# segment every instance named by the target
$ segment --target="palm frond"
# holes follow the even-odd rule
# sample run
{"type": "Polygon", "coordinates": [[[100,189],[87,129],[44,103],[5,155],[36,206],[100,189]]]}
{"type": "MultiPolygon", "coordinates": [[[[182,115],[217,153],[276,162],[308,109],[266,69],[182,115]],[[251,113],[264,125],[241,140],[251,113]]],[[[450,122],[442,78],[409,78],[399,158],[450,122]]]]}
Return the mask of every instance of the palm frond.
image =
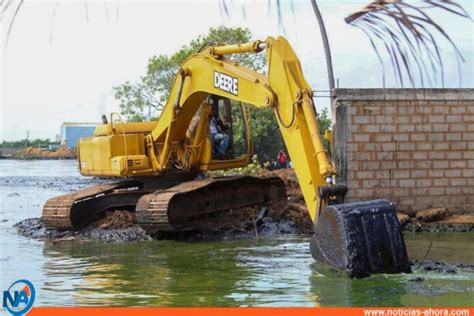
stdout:
{"type": "Polygon", "coordinates": [[[421,0],[416,2],[400,0],[375,0],[360,10],[353,13],[344,19],[347,23],[361,29],[369,38],[371,45],[383,67],[384,67],[380,53],[385,50],[389,57],[393,67],[395,77],[403,87],[405,74],[413,87],[416,83],[415,70],[418,74],[418,80],[423,87],[427,83],[431,86],[439,82],[444,86],[444,65],[438,42],[443,39],[449,43],[455,54],[458,67],[458,73],[461,86],[461,63],[464,59],[459,49],[446,31],[433,19],[429,16],[428,12],[438,9],[450,14],[471,20],[469,14],[460,4],[450,0],[421,0]]]}

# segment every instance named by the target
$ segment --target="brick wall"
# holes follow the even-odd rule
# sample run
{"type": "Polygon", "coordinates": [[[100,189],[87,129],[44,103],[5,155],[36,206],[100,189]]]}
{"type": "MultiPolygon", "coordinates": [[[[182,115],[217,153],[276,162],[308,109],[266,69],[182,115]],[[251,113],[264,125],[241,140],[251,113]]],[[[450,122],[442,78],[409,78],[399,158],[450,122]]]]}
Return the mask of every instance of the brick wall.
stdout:
{"type": "Polygon", "coordinates": [[[338,170],[338,181],[349,184],[348,200],[361,200],[377,198],[386,198],[396,203],[399,210],[410,213],[433,206],[444,206],[453,212],[474,212],[474,89],[421,89],[416,91],[411,89],[336,89],[336,98],[335,102],[336,114],[334,157],[338,170]]]}

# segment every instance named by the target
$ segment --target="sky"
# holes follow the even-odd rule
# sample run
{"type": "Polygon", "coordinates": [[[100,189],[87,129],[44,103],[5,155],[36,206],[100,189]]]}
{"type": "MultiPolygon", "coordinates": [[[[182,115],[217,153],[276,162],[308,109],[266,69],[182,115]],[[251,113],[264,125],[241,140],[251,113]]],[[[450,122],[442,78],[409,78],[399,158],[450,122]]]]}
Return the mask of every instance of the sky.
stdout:
{"type": "MultiPolygon", "coordinates": [[[[17,16],[7,45],[5,45],[7,29],[13,10],[9,9],[2,20],[2,30],[0,100],[0,140],[24,139],[28,130],[31,138],[54,138],[59,132],[62,122],[99,122],[101,114],[119,111],[118,102],[114,99],[113,88],[126,81],[135,82],[145,73],[147,61],[152,55],[171,54],[197,36],[206,34],[209,28],[223,25],[231,27],[248,27],[256,39],[264,39],[268,36],[285,35],[301,60],[304,75],[312,87],[317,90],[328,90],[328,83],[323,46],[310,1],[281,1],[284,30],[278,22],[275,6],[276,1],[228,1],[230,16],[224,15],[217,1],[152,1],[90,0],[74,1],[68,0],[42,1],[26,0],[17,16]]],[[[382,69],[366,37],[360,30],[345,24],[344,17],[367,4],[369,0],[318,0],[328,33],[332,51],[335,76],[341,88],[382,87],[382,69]]],[[[446,73],[445,87],[474,87],[474,24],[467,20],[447,15],[436,15],[440,24],[446,29],[458,46],[466,61],[462,66],[462,85],[460,85],[453,51],[444,41],[441,47],[444,57],[446,73]]],[[[316,100],[318,109],[328,106],[327,93],[321,92],[316,100]]],[[[474,1],[459,1],[472,16],[474,12],[474,1]]],[[[387,87],[400,87],[387,70],[387,87]]],[[[390,63],[385,55],[385,64],[390,63]]]]}

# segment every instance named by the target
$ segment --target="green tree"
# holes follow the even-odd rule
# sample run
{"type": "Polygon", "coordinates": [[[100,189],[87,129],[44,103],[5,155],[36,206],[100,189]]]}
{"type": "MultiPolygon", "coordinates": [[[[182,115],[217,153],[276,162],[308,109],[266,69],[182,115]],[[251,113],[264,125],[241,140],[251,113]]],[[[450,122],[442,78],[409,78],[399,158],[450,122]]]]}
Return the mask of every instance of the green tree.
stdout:
{"type": "MultiPolygon", "coordinates": [[[[192,41],[188,44],[183,46],[175,53],[171,55],[162,54],[151,57],[148,62],[146,74],[136,83],[126,82],[120,86],[114,87],[115,97],[119,102],[121,113],[128,121],[143,121],[149,116],[154,119],[159,115],[168,98],[173,81],[180,66],[188,57],[202,49],[206,44],[221,43],[233,44],[247,42],[252,40],[251,32],[245,28],[229,28],[223,26],[215,28],[211,28],[207,35],[200,36],[192,41]]],[[[252,69],[262,71],[266,64],[265,58],[263,54],[242,54],[231,56],[231,59],[237,60],[243,65],[252,69]]]]}

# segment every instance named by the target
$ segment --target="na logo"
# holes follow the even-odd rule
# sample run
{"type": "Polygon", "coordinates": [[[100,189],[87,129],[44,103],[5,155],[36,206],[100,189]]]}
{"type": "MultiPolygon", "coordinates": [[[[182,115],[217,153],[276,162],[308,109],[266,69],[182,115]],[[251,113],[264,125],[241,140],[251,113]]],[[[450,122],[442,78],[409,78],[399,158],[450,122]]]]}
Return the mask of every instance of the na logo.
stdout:
{"type": "Polygon", "coordinates": [[[12,315],[17,316],[25,315],[32,308],[35,298],[35,289],[33,285],[30,281],[24,279],[20,279],[13,283],[7,290],[3,292],[3,307],[7,311],[12,315]]]}

